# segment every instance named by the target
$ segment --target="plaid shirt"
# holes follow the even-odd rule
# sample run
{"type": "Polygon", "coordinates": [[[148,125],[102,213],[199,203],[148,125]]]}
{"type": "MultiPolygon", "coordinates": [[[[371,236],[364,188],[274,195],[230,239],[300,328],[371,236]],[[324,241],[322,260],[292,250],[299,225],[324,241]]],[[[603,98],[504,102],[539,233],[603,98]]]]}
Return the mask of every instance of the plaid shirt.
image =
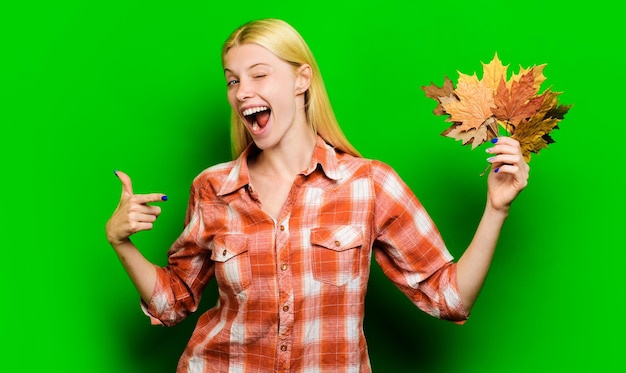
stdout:
{"type": "Polygon", "coordinates": [[[435,226],[413,193],[390,167],[380,162],[355,157],[335,151],[319,137],[310,166],[297,177],[277,221],[264,213],[249,178],[246,160],[249,148],[237,160],[211,167],[198,175],[192,186],[184,231],[169,250],[167,267],[157,267],[158,278],[151,303],[141,305],[154,324],[174,325],[196,310],[203,290],[209,281],[215,277],[219,288],[219,298],[216,305],[202,315],[179,363],[177,372],[371,372],[363,328],[364,304],[372,253],[386,275],[417,307],[438,318],[459,321],[467,319],[456,286],[456,267],[435,226]]]}

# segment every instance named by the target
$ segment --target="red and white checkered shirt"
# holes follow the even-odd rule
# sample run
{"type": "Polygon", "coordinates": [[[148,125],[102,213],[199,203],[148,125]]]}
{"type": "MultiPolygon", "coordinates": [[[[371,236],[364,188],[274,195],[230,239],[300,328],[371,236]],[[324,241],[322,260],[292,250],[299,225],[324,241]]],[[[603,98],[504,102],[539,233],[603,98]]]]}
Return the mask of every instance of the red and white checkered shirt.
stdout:
{"type": "Polygon", "coordinates": [[[211,167],[200,174],[193,182],[184,231],[170,249],[166,268],[157,267],[158,278],[151,303],[141,305],[154,324],[174,325],[196,310],[203,290],[209,281],[215,277],[219,288],[219,298],[216,305],[202,315],[179,363],[177,372],[193,373],[216,372],[371,372],[363,326],[365,298],[372,253],[386,275],[417,307],[438,318],[459,321],[467,319],[456,286],[456,267],[435,226],[413,193],[390,167],[380,162],[355,157],[335,151],[319,137],[310,166],[297,177],[277,222],[264,213],[249,178],[246,160],[248,149],[237,160],[211,167]]]}

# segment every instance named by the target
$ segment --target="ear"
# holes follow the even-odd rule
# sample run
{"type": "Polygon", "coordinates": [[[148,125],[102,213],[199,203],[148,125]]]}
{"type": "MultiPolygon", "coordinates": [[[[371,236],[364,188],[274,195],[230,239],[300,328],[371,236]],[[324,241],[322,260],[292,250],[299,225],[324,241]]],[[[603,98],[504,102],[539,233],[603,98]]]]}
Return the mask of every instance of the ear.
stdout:
{"type": "Polygon", "coordinates": [[[296,71],[296,83],[295,90],[296,94],[302,94],[307,91],[311,84],[312,70],[309,64],[302,64],[296,71]]]}

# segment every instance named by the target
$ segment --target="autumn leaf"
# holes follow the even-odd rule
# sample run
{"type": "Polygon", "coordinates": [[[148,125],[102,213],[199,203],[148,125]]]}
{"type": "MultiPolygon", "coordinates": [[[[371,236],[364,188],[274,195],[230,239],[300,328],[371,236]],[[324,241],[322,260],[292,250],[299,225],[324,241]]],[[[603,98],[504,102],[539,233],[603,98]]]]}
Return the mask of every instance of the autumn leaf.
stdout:
{"type": "Polygon", "coordinates": [[[494,99],[493,90],[477,79],[475,74],[471,76],[460,73],[459,81],[455,90],[456,97],[458,97],[458,101],[453,101],[441,104],[446,113],[450,114],[449,121],[460,123],[459,131],[465,131],[478,128],[486,122],[493,114],[491,109],[495,104],[494,99]]]}
{"type": "Polygon", "coordinates": [[[508,65],[504,66],[498,57],[496,52],[494,59],[487,64],[482,63],[483,67],[483,74],[482,81],[495,92],[497,92],[498,86],[502,79],[506,80],[508,65]]]}
{"type": "Polygon", "coordinates": [[[427,97],[437,100],[439,103],[433,111],[435,115],[447,115],[441,104],[441,98],[447,98],[451,96],[456,97],[454,93],[454,86],[452,81],[446,76],[444,78],[444,83],[442,87],[438,87],[433,83],[429,86],[423,86],[422,89],[424,90],[427,97]]]}
{"type": "Polygon", "coordinates": [[[534,79],[532,85],[535,90],[535,94],[538,91],[541,85],[546,79],[543,73],[544,67],[545,69],[546,63],[538,66],[534,66],[530,69],[526,69],[520,66],[520,70],[518,74],[513,74],[507,83],[507,86],[510,88],[513,82],[519,82],[522,76],[525,76],[528,72],[532,70],[534,79]]]}
{"type": "Polygon", "coordinates": [[[471,129],[463,131],[457,122],[441,134],[442,135],[453,138],[462,142],[463,145],[467,145],[471,143],[473,149],[485,142],[490,140],[493,138],[498,136],[498,124],[494,116],[492,116],[485,121],[481,126],[476,129],[471,129]]]}
{"type": "Polygon", "coordinates": [[[536,153],[545,148],[554,141],[550,134],[553,129],[558,128],[558,123],[569,110],[570,105],[559,105],[557,97],[561,94],[547,90],[543,95],[545,98],[541,107],[535,115],[527,121],[522,121],[515,129],[511,137],[518,140],[522,149],[522,154],[528,163],[531,157],[531,153],[536,153]]]}
{"type": "Polygon", "coordinates": [[[531,153],[537,153],[555,141],[550,134],[554,129],[559,129],[559,123],[572,106],[558,103],[559,94],[549,89],[540,94],[541,85],[547,79],[543,73],[546,64],[526,68],[522,67],[507,80],[508,65],[503,64],[496,53],[493,59],[487,64],[483,63],[483,76],[479,80],[476,74],[468,75],[460,72],[456,88],[449,78],[444,76],[444,83],[440,88],[434,84],[422,87],[427,97],[437,101],[437,106],[433,112],[437,115],[448,116],[445,121],[453,124],[440,134],[458,140],[464,145],[471,145],[473,149],[495,137],[505,135],[511,136],[520,142],[524,158],[529,162],[531,153]],[[502,128],[505,133],[500,134],[502,128]]]}
{"type": "Polygon", "coordinates": [[[536,90],[534,87],[534,77],[532,69],[522,76],[519,81],[512,82],[510,89],[506,86],[506,82],[502,79],[498,88],[498,92],[495,98],[496,105],[493,109],[493,114],[506,125],[512,124],[514,126],[536,114],[543,102],[544,96],[535,96],[536,90]]]}

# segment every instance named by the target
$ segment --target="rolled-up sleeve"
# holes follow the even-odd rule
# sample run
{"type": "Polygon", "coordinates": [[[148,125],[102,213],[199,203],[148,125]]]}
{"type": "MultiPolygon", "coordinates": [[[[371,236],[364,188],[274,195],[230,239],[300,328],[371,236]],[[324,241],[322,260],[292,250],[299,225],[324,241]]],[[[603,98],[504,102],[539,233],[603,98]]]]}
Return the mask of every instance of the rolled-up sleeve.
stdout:
{"type": "Polygon", "coordinates": [[[447,249],[438,230],[420,202],[393,169],[383,163],[378,162],[373,165],[376,197],[375,217],[376,235],[373,246],[375,258],[388,278],[418,307],[425,312],[437,318],[454,321],[461,323],[469,317],[462,304],[456,281],[456,266],[451,255],[447,249]]]}
{"type": "Polygon", "coordinates": [[[214,277],[214,264],[210,258],[209,243],[212,236],[211,228],[216,222],[214,218],[218,215],[216,204],[205,204],[201,201],[206,200],[203,189],[197,186],[198,180],[193,185],[187,209],[184,230],[168,251],[168,264],[164,267],[156,266],[157,276],[152,298],[149,303],[142,301],[141,306],[142,310],[150,319],[152,324],[170,326],[177,324],[191,313],[196,311],[203,291],[208,283],[214,277]],[[210,225],[205,221],[211,219],[210,225]]]}

